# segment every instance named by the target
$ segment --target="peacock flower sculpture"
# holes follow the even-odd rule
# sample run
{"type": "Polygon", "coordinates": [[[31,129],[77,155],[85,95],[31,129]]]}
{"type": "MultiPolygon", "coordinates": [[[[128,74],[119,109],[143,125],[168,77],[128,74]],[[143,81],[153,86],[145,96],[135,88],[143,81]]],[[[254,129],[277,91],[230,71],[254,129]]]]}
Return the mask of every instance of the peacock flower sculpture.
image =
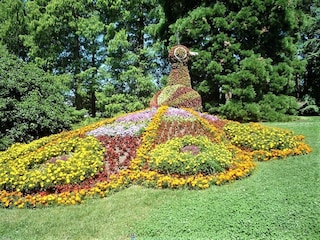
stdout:
{"type": "Polygon", "coordinates": [[[172,65],[167,86],[157,93],[150,102],[151,108],[106,119],[71,131],[63,132],[38,139],[26,144],[16,143],[5,151],[0,152],[0,208],[31,208],[48,206],[79,204],[94,197],[104,197],[128,187],[135,185],[158,188],[206,189],[213,185],[219,185],[249,176],[255,168],[257,160],[262,161],[288,156],[306,154],[312,150],[303,140],[303,136],[294,135],[292,131],[264,126],[257,123],[245,124],[226,120],[206,113],[198,112],[201,108],[201,96],[192,89],[187,63],[191,55],[196,55],[183,45],[172,47],[168,55],[172,65]]]}
{"type": "Polygon", "coordinates": [[[193,90],[191,84],[191,80],[187,64],[191,56],[197,55],[197,53],[191,51],[186,47],[182,45],[176,45],[170,49],[169,54],[169,59],[172,65],[171,70],[168,81],[166,87],[157,92],[153,97],[150,102],[150,107],[166,106],[180,108],[182,107],[191,108],[195,110],[201,110],[202,106],[201,96],[197,91],[193,90]]]}

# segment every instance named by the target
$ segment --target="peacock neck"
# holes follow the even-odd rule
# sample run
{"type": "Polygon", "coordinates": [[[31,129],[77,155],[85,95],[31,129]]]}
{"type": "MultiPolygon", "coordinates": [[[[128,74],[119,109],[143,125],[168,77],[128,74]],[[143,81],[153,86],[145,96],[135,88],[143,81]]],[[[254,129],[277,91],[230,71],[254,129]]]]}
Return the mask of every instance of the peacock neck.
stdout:
{"type": "Polygon", "coordinates": [[[191,79],[189,73],[189,71],[187,65],[182,62],[172,63],[172,67],[170,72],[168,81],[167,86],[180,84],[191,88],[191,79]]]}

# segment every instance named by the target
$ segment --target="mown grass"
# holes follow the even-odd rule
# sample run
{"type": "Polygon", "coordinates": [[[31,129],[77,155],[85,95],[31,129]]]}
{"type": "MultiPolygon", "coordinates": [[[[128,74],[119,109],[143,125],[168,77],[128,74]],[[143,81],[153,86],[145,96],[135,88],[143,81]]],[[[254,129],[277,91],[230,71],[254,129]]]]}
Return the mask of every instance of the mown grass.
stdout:
{"type": "Polygon", "coordinates": [[[314,149],[311,154],[279,160],[259,163],[256,171],[249,178],[226,185],[199,191],[177,190],[160,190],[132,187],[105,199],[92,200],[83,205],[66,207],[55,207],[44,209],[10,209],[0,209],[0,240],[37,239],[134,239],[138,240],[155,239],[290,239],[320,239],[320,184],[319,180],[320,132],[320,117],[311,117],[294,122],[282,123],[265,123],[268,125],[291,129],[297,134],[302,134],[306,136],[306,141],[314,149]]]}

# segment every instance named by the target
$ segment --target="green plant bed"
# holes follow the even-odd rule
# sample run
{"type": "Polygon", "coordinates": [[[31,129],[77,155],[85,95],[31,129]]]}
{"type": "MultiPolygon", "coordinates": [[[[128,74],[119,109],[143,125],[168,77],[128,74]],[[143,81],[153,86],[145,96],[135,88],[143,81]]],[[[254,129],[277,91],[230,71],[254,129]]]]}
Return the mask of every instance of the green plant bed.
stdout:
{"type": "Polygon", "coordinates": [[[221,172],[231,165],[232,161],[232,152],[228,150],[228,148],[222,144],[216,144],[210,141],[208,137],[202,136],[195,137],[189,136],[185,136],[181,138],[175,138],[166,142],[166,143],[158,145],[151,151],[148,163],[151,170],[155,170],[163,173],[170,174],[192,175],[201,173],[206,175],[221,172]]]}

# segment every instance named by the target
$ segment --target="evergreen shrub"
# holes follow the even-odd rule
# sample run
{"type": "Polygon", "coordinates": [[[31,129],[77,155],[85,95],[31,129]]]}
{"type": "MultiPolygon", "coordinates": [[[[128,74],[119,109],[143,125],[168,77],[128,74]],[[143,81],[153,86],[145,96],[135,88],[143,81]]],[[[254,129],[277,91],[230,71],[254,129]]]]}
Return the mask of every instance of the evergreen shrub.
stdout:
{"type": "Polygon", "coordinates": [[[10,145],[16,142],[29,142],[35,139],[59,132],[66,129],[70,129],[71,124],[75,121],[75,110],[68,106],[65,101],[63,94],[64,87],[61,79],[46,73],[32,64],[27,64],[7,52],[4,47],[0,47],[0,139],[0,150],[4,150],[10,145]]]}

